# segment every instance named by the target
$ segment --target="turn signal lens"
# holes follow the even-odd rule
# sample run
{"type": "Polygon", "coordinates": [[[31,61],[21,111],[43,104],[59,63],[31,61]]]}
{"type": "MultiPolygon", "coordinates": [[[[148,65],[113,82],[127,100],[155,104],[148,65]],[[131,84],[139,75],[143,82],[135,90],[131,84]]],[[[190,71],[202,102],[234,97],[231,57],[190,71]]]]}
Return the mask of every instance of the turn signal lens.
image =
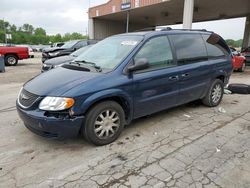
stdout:
{"type": "Polygon", "coordinates": [[[67,109],[73,106],[74,104],[74,99],[70,98],[64,98],[66,103],[65,106],[67,109]]]}

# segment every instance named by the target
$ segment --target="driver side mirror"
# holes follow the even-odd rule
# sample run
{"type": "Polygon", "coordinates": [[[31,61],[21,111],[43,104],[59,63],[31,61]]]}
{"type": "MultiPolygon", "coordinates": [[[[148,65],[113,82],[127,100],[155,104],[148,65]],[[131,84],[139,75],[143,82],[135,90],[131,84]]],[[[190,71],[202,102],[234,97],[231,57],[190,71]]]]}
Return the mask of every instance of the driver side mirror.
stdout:
{"type": "Polygon", "coordinates": [[[149,67],[149,63],[147,59],[145,58],[141,58],[137,60],[136,60],[133,65],[131,65],[127,68],[128,72],[131,72],[139,70],[147,69],[149,67]]]}

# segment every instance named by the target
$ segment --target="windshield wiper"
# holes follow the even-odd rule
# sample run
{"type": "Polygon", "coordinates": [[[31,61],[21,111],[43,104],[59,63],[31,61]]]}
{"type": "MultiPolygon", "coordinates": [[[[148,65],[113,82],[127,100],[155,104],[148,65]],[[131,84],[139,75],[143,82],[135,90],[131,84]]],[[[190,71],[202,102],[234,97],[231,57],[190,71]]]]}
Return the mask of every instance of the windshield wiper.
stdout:
{"type": "Polygon", "coordinates": [[[89,64],[93,66],[98,72],[102,72],[102,68],[99,66],[95,64],[97,63],[90,62],[83,60],[79,61],[75,61],[73,62],[80,63],[89,64]]]}

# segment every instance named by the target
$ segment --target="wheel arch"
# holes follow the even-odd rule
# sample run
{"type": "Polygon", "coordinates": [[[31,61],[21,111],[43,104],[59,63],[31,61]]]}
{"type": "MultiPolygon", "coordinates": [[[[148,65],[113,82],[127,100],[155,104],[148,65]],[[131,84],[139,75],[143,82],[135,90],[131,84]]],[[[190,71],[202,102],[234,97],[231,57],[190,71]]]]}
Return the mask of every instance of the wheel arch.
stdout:
{"type": "Polygon", "coordinates": [[[19,61],[19,57],[18,54],[14,53],[8,53],[4,54],[4,57],[11,55],[15,56],[15,58],[16,56],[19,61]]]}
{"type": "Polygon", "coordinates": [[[218,76],[214,79],[218,79],[221,80],[224,84],[225,79],[225,75],[220,75],[218,76]]]}
{"type": "Polygon", "coordinates": [[[125,114],[126,122],[129,123],[132,119],[133,114],[132,101],[131,97],[126,93],[120,90],[112,89],[113,90],[108,90],[99,92],[92,95],[85,100],[84,101],[81,105],[80,109],[81,113],[86,114],[92,107],[101,102],[110,100],[113,101],[117,102],[123,109],[125,114]]]}

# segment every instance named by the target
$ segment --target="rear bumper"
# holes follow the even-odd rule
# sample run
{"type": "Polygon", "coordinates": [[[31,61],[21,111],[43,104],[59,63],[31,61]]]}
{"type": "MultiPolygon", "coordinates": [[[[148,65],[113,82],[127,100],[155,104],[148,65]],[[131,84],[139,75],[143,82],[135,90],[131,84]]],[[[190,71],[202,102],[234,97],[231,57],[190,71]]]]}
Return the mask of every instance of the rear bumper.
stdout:
{"type": "Polygon", "coordinates": [[[84,120],[84,116],[79,116],[71,118],[62,118],[50,117],[44,116],[44,112],[35,110],[33,111],[26,111],[17,106],[17,111],[24,124],[29,130],[38,135],[49,138],[54,138],[63,139],[67,138],[76,137],[79,133],[81,127],[84,120]]]}

